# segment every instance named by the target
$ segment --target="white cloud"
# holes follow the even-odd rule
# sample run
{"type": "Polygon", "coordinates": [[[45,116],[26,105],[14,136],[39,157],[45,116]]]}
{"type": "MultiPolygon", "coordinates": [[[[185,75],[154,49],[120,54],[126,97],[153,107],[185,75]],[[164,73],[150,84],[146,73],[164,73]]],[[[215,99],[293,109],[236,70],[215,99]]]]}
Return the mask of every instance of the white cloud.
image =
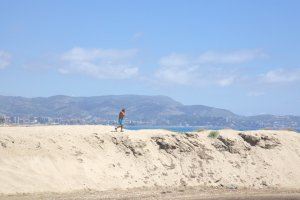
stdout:
{"type": "Polygon", "coordinates": [[[144,33],[142,32],[137,32],[132,36],[132,40],[136,41],[137,40],[138,40],[143,37],[144,33]]]}
{"type": "Polygon", "coordinates": [[[253,91],[250,92],[249,93],[248,91],[247,96],[252,97],[256,97],[265,95],[265,92],[253,91]]]}
{"type": "Polygon", "coordinates": [[[191,64],[191,60],[188,59],[186,55],[178,54],[173,54],[175,53],[171,54],[167,56],[161,58],[159,62],[160,65],[162,66],[166,66],[179,67],[191,64]]]}
{"type": "Polygon", "coordinates": [[[221,86],[226,87],[224,86],[228,86],[232,84],[233,84],[236,79],[235,76],[227,76],[229,77],[224,77],[217,81],[217,83],[221,86]]]}
{"type": "Polygon", "coordinates": [[[156,76],[164,81],[169,82],[174,82],[180,84],[190,84],[192,79],[196,79],[199,74],[197,75],[198,71],[198,67],[197,66],[193,66],[191,62],[185,55],[175,54],[171,54],[169,55],[161,58],[159,62],[160,66],[160,67],[156,72],[156,76]]]}
{"type": "Polygon", "coordinates": [[[300,68],[284,69],[280,68],[282,69],[276,69],[269,71],[261,76],[264,82],[271,83],[284,83],[300,81],[300,68]]]}
{"type": "Polygon", "coordinates": [[[260,50],[247,50],[243,51],[239,51],[226,53],[206,52],[198,56],[191,56],[180,54],[171,54],[167,56],[161,58],[159,62],[160,67],[157,70],[155,74],[157,78],[165,82],[170,82],[179,84],[190,85],[205,85],[210,84],[217,85],[222,87],[229,86],[243,79],[242,75],[238,73],[239,69],[234,64],[238,64],[256,59],[264,57],[266,55],[260,50]],[[225,66],[230,64],[230,68],[225,66]]]}
{"type": "Polygon", "coordinates": [[[63,54],[62,58],[63,60],[80,61],[91,61],[99,59],[108,60],[106,61],[113,60],[121,60],[130,58],[134,57],[137,53],[137,49],[116,50],[118,49],[86,49],[78,47],[76,47],[63,54]]]}
{"type": "Polygon", "coordinates": [[[11,61],[11,56],[8,52],[2,51],[0,49],[0,69],[3,69],[10,65],[11,61]]]}
{"type": "Polygon", "coordinates": [[[166,82],[174,82],[174,83],[186,85],[191,84],[195,81],[194,80],[201,76],[198,73],[197,68],[192,67],[186,67],[183,69],[179,67],[167,67],[165,66],[161,68],[155,73],[156,77],[166,82]]]}
{"type": "Polygon", "coordinates": [[[238,51],[223,53],[216,52],[210,51],[206,52],[202,54],[198,57],[197,62],[202,63],[221,64],[237,64],[241,63],[248,62],[255,59],[264,58],[268,56],[263,52],[264,51],[257,49],[253,49],[255,50],[246,50],[238,51]]]}
{"type": "Polygon", "coordinates": [[[116,50],[118,49],[88,49],[76,47],[65,53],[61,56],[62,66],[57,70],[63,74],[69,74],[74,73],[79,74],[83,74],[101,79],[124,79],[132,77],[138,75],[138,68],[131,65],[131,59],[135,57],[137,53],[137,49],[116,50]]]}

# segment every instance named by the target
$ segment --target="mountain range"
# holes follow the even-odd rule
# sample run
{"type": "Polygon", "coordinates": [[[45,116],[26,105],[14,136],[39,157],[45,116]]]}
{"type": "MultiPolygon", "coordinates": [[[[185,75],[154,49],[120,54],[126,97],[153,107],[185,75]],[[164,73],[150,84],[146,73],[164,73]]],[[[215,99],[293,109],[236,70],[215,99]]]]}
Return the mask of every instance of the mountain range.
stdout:
{"type": "Polygon", "coordinates": [[[247,129],[253,129],[270,128],[279,129],[284,128],[299,129],[300,125],[300,117],[288,115],[284,116],[265,115],[247,116],[238,115],[228,110],[201,105],[185,105],[166,96],[123,95],[115,95],[88,97],[75,97],[60,95],[55,96],[31,98],[8,96],[0,96],[0,115],[11,117],[17,116],[20,117],[41,117],[58,118],[66,120],[75,119],[84,123],[94,123],[98,121],[104,122],[108,121],[115,120],[118,113],[121,108],[126,108],[127,114],[127,120],[132,125],[138,125],[145,124],[153,126],[198,126],[224,128],[247,129]]]}

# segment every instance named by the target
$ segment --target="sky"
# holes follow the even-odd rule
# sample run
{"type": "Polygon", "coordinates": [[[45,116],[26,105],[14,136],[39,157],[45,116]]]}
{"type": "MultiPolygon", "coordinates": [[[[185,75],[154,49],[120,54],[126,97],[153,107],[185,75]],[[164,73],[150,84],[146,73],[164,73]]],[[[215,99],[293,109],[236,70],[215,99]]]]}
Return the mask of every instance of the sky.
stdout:
{"type": "Polygon", "coordinates": [[[227,109],[242,115],[272,114],[281,115],[300,115],[300,1],[282,0],[226,0],[154,1],[78,0],[52,0],[34,1],[0,0],[0,95],[34,97],[58,95],[89,96],[129,94],[150,95],[166,95],[186,105],[198,104],[227,109]]]}

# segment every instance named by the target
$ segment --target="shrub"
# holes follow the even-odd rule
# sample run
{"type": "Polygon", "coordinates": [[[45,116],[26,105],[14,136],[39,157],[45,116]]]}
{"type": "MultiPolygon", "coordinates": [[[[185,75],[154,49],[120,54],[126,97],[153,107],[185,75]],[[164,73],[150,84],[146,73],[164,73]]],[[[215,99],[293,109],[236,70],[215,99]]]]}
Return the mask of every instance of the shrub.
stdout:
{"type": "Polygon", "coordinates": [[[196,130],[196,132],[204,132],[206,130],[204,129],[200,129],[196,130]]]}
{"type": "Polygon", "coordinates": [[[219,136],[219,132],[217,131],[211,131],[208,136],[210,138],[217,138],[219,136]]]}

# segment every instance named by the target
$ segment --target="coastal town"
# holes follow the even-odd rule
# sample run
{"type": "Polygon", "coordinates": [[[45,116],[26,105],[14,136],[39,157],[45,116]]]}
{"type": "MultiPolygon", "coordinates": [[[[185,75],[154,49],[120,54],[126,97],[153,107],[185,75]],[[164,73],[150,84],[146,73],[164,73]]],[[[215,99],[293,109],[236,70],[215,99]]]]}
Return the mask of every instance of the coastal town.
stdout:
{"type": "MultiPolygon", "coordinates": [[[[0,125],[39,125],[37,124],[44,125],[82,125],[86,124],[93,125],[99,124],[104,125],[113,125],[117,123],[117,120],[112,120],[100,118],[93,117],[87,118],[60,118],[46,117],[24,116],[8,116],[2,115],[4,116],[0,116],[0,125]]],[[[149,122],[138,120],[126,120],[126,124],[129,125],[151,125],[151,122],[149,122]]]]}
{"type": "MultiPolygon", "coordinates": [[[[225,118],[209,118],[205,117],[192,121],[184,118],[179,121],[177,120],[164,119],[156,120],[158,119],[148,120],[130,119],[130,117],[125,119],[125,123],[127,127],[143,126],[144,127],[169,127],[199,127],[211,129],[219,129],[230,128],[242,130],[269,129],[279,130],[282,129],[300,130],[299,126],[299,122],[289,116],[278,116],[273,118],[273,120],[269,120],[259,119],[249,120],[248,118],[240,119],[224,117],[225,118]]],[[[0,115],[0,125],[67,125],[117,125],[117,119],[100,117],[91,116],[83,117],[76,117],[72,118],[68,117],[53,117],[31,116],[16,116],[0,115]]]]}

